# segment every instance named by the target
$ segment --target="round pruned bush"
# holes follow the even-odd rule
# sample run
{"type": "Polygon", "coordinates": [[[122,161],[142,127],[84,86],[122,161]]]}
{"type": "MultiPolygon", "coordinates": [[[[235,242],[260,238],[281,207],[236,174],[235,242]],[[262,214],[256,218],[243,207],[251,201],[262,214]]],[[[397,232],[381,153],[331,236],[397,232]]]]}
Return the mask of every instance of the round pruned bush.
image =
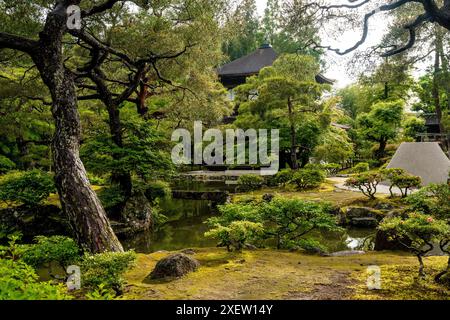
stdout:
{"type": "Polygon", "coordinates": [[[19,171],[10,173],[2,177],[0,181],[0,201],[6,202],[8,204],[14,204],[21,203],[27,206],[36,206],[48,198],[50,194],[56,191],[52,174],[50,174],[36,169],[31,171],[19,171]]]}
{"type": "Polygon", "coordinates": [[[369,164],[366,162],[361,162],[357,164],[351,169],[352,174],[353,173],[359,173],[366,172],[370,170],[369,164]]]}
{"type": "Polygon", "coordinates": [[[264,183],[264,178],[259,175],[253,174],[247,174],[239,177],[237,181],[238,189],[241,191],[246,192],[261,189],[264,183]]]}
{"type": "Polygon", "coordinates": [[[384,178],[390,181],[390,185],[389,189],[391,197],[394,195],[392,191],[393,187],[397,187],[400,191],[403,198],[408,195],[408,190],[415,188],[419,188],[421,185],[421,178],[417,176],[412,175],[408,173],[402,168],[390,168],[386,169],[382,169],[381,172],[384,178]]]}
{"type": "Polygon", "coordinates": [[[22,250],[21,259],[26,263],[36,268],[41,266],[46,263],[57,262],[65,268],[79,260],[80,256],[80,249],[73,239],[63,236],[52,236],[50,237],[40,236],[35,237],[35,244],[27,245],[23,245],[22,250]]]}
{"type": "Polygon", "coordinates": [[[216,224],[214,228],[209,231],[205,233],[205,237],[213,238],[219,241],[218,246],[222,247],[226,247],[229,252],[233,250],[240,252],[245,244],[250,243],[253,241],[260,239],[263,234],[263,225],[260,223],[256,223],[248,221],[234,221],[227,226],[216,224]]]}
{"type": "Polygon", "coordinates": [[[298,169],[294,174],[290,182],[296,185],[297,188],[301,190],[311,189],[319,187],[325,180],[325,175],[322,170],[312,169],[298,169]]]}
{"type": "Polygon", "coordinates": [[[401,192],[402,199],[408,195],[408,190],[416,188],[420,188],[422,182],[420,177],[408,174],[404,174],[396,176],[391,180],[392,185],[398,187],[401,192]]]}
{"type": "Polygon", "coordinates": [[[82,287],[95,290],[101,287],[105,289],[113,289],[117,294],[121,294],[123,289],[123,274],[134,265],[136,259],[136,255],[134,251],[122,252],[124,253],[114,252],[108,252],[91,255],[92,254],[86,254],[82,259],[80,263],[81,277],[81,283],[82,287]]]}
{"type": "Polygon", "coordinates": [[[364,195],[372,199],[374,199],[377,191],[377,187],[379,183],[383,180],[383,176],[377,172],[366,172],[355,175],[351,177],[345,181],[345,185],[350,187],[359,189],[364,195]]]}
{"type": "Polygon", "coordinates": [[[275,180],[278,185],[280,185],[284,186],[292,180],[294,173],[293,169],[287,168],[279,171],[275,176],[275,180]]]}

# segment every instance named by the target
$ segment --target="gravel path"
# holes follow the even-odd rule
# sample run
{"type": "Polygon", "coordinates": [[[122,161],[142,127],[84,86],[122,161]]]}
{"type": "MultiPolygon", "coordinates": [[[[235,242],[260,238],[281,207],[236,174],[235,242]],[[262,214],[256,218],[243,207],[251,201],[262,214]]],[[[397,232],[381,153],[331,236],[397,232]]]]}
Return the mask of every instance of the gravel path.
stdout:
{"type": "MultiPolygon", "coordinates": [[[[349,178],[341,177],[331,177],[327,179],[333,182],[335,187],[339,189],[353,191],[360,192],[360,190],[356,188],[354,188],[348,187],[344,185],[345,181],[349,178]]],[[[385,194],[390,195],[389,189],[389,185],[379,184],[377,187],[377,193],[380,194],[385,194]]],[[[401,194],[400,190],[396,187],[393,188],[393,193],[396,195],[401,195],[401,194]]],[[[417,190],[409,190],[409,193],[414,192],[417,190]]]]}

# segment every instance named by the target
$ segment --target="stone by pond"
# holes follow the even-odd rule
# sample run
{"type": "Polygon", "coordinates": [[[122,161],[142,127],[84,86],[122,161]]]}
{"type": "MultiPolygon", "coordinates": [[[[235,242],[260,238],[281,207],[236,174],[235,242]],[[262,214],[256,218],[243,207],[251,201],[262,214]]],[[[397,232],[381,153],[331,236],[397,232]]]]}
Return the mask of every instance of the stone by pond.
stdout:
{"type": "Polygon", "coordinates": [[[147,278],[152,280],[157,279],[171,278],[175,278],[183,276],[189,273],[197,270],[200,265],[198,261],[192,257],[187,255],[183,253],[177,253],[168,256],[158,261],[154,269],[147,278]]]}

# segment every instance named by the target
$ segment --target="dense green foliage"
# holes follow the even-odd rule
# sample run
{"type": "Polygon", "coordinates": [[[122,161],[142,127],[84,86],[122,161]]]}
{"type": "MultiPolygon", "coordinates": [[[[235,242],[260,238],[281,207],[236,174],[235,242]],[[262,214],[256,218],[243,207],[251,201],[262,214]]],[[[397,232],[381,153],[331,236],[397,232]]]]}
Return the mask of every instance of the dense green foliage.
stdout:
{"type": "Polygon", "coordinates": [[[434,249],[435,243],[439,243],[443,239],[448,239],[450,232],[450,227],[446,221],[436,219],[429,215],[418,213],[410,213],[407,218],[404,219],[400,217],[392,217],[384,219],[379,226],[379,229],[388,233],[393,238],[397,239],[404,247],[412,252],[417,256],[420,265],[419,272],[419,277],[424,277],[425,275],[422,257],[427,253],[434,249]]]}
{"type": "Polygon", "coordinates": [[[260,71],[259,75],[249,78],[246,83],[235,89],[240,103],[238,116],[235,125],[244,129],[253,128],[280,129],[280,150],[291,153],[290,165],[294,170],[301,164],[307,164],[315,148],[319,143],[319,135],[325,131],[330,120],[326,109],[330,107],[320,99],[327,86],[318,84],[315,80],[315,76],[319,73],[319,65],[311,56],[295,55],[286,54],[278,58],[271,67],[267,67],[260,71]]]}
{"type": "Polygon", "coordinates": [[[121,293],[123,288],[123,280],[122,276],[133,264],[136,258],[135,253],[131,251],[123,253],[116,253],[108,252],[94,255],[86,254],[82,259],[80,263],[82,286],[95,290],[101,285],[106,289],[112,289],[117,293],[121,293]]]}
{"type": "Polygon", "coordinates": [[[247,174],[239,177],[237,181],[237,184],[240,191],[251,191],[259,189],[263,186],[264,180],[264,178],[259,175],[253,174],[247,174]]]}
{"type": "Polygon", "coordinates": [[[228,252],[233,248],[237,251],[241,251],[245,244],[259,239],[263,232],[263,225],[260,223],[256,223],[243,220],[245,221],[235,221],[231,222],[228,226],[224,226],[217,224],[214,228],[209,231],[205,233],[205,237],[213,238],[219,241],[217,246],[223,247],[227,247],[228,252]]]}
{"type": "Polygon", "coordinates": [[[353,167],[351,171],[354,173],[361,173],[369,171],[369,164],[366,162],[360,162],[353,167]]]}
{"type": "Polygon", "coordinates": [[[68,295],[65,286],[61,284],[55,285],[50,282],[40,282],[34,269],[22,261],[15,261],[8,259],[0,259],[0,300],[62,300],[71,299],[72,297],[68,295]]]}
{"type": "Polygon", "coordinates": [[[370,141],[377,142],[379,145],[375,155],[379,160],[385,156],[385,149],[388,141],[397,137],[398,131],[401,123],[403,112],[403,100],[396,100],[398,101],[386,102],[380,102],[374,105],[369,113],[360,115],[357,120],[360,128],[359,133],[366,139],[370,141]]]}
{"type": "Polygon", "coordinates": [[[66,299],[71,298],[67,293],[65,286],[61,283],[39,282],[36,273],[37,268],[43,267],[47,264],[55,262],[60,264],[65,269],[70,265],[76,265],[80,267],[81,275],[81,290],[88,294],[88,299],[112,297],[111,292],[115,295],[120,294],[123,288],[123,275],[134,263],[137,255],[132,251],[117,253],[110,252],[99,254],[89,254],[81,255],[81,251],[73,239],[61,236],[44,237],[40,236],[36,238],[36,244],[18,244],[19,236],[11,236],[8,246],[0,246],[0,283],[0,299],[66,299]]]}
{"type": "Polygon", "coordinates": [[[66,267],[78,261],[80,256],[80,251],[78,246],[73,239],[61,236],[54,236],[50,237],[38,236],[35,240],[36,244],[26,245],[22,246],[20,258],[27,264],[35,268],[42,267],[45,263],[58,262],[61,266],[66,267]]]}
{"type": "Polygon", "coordinates": [[[406,201],[409,205],[413,211],[416,211],[443,219],[450,219],[450,186],[447,184],[431,184],[410,195],[406,199],[406,201]]]}
{"type": "Polygon", "coordinates": [[[276,183],[283,186],[290,182],[292,179],[295,172],[295,171],[292,170],[288,168],[289,169],[283,169],[278,172],[277,173],[274,178],[275,183],[276,183]]]}
{"type": "Polygon", "coordinates": [[[359,189],[364,195],[372,199],[374,198],[377,191],[377,187],[379,183],[384,179],[381,173],[375,172],[364,172],[351,177],[345,181],[345,185],[351,187],[359,189]]]}
{"type": "Polygon", "coordinates": [[[303,190],[315,188],[319,187],[325,180],[325,175],[322,170],[312,169],[299,169],[294,173],[292,178],[291,183],[295,184],[299,190],[303,190]]]}
{"type": "MultiPolygon", "coordinates": [[[[252,224],[237,225],[233,228],[243,229],[248,228],[249,237],[244,240],[250,240],[250,234],[253,241],[258,240],[255,236],[258,235],[260,240],[264,240],[275,241],[277,248],[281,248],[304,247],[310,250],[312,245],[318,243],[312,240],[310,247],[305,242],[310,233],[314,230],[340,231],[341,230],[337,225],[336,217],[330,213],[331,209],[329,205],[325,203],[304,201],[296,199],[289,199],[276,197],[271,201],[235,203],[219,206],[220,216],[208,219],[208,224],[214,228],[212,233],[218,239],[220,234],[227,239],[228,235],[231,231],[227,228],[236,222],[249,222],[252,224]],[[262,225],[262,231],[254,234],[254,230],[259,230],[260,224],[262,225]]],[[[239,231],[243,234],[247,234],[245,231],[239,231]]]]}
{"type": "Polygon", "coordinates": [[[52,175],[38,170],[31,170],[33,171],[17,172],[12,172],[0,178],[0,200],[9,203],[21,203],[30,206],[36,205],[47,199],[50,194],[51,193],[55,192],[55,188],[52,175]]]}

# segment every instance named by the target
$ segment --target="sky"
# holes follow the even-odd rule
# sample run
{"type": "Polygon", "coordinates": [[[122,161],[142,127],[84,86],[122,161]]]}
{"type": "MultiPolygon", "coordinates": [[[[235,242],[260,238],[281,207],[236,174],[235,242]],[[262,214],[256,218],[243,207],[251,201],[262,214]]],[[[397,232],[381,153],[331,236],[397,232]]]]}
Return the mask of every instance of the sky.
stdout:
{"type": "MultiPolygon", "coordinates": [[[[366,42],[361,47],[361,48],[345,56],[340,56],[332,52],[327,52],[325,58],[327,65],[323,75],[331,79],[336,80],[335,85],[338,89],[344,87],[350,84],[356,80],[349,70],[349,64],[354,55],[363,50],[379,42],[384,34],[386,22],[382,19],[385,18],[379,14],[370,20],[369,27],[369,36],[366,42]]],[[[345,49],[353,46],[361,37],[362,30],[358,29],[350,29],[339,36],[337,41],[326,34],[328,30],[324,30],[321,35],[322,41],[322,45],[330,45],[334,48],[345,49]]],[[[263,16],[267,0],[256,0],[259,15],[263,16]]],[[[338,3],[342,0],[334,0],[333,3],[338,3]]]]}

